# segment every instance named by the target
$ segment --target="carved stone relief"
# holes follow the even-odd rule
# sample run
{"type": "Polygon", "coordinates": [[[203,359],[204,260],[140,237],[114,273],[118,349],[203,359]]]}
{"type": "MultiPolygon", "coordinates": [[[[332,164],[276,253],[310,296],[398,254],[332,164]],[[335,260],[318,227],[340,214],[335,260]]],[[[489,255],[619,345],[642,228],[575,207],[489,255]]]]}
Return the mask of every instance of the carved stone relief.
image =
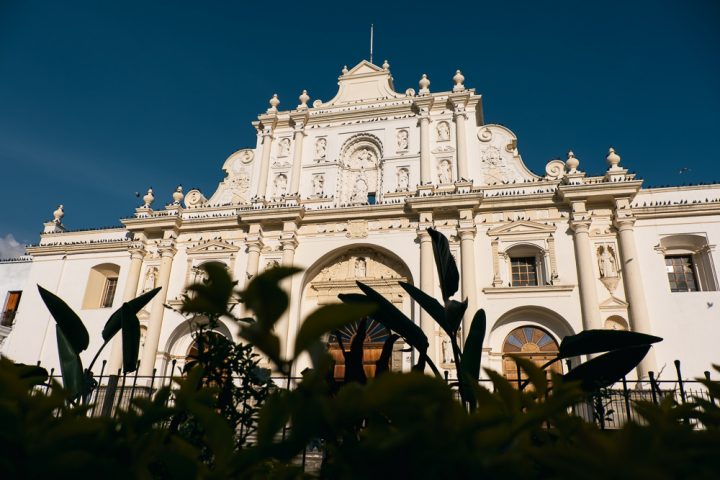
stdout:
{"type": "Polygon", "coordinates": [[[312,178],[313,196],[319,196],[323,195],[324,189],[325,178],[323,174],[315,174],[312,178]]]}
{"type": "Polygon", "coordinates": [[[275,197],[279,197],[285,194],[287,190],[287,176],[284,174],[278,174],[275,178],[273,184],[274,191],[273,192],[275,197]]]}
{"type": "Polygon", "coordinates": [[[450,128],[448,122],[442,121],[438,123],[436,129],[437,137],[437,141],[450,141],[450,128]]]}
{"type": "Polygon", "coordinates": [[[315,143],[315,158],[319,160],[326,158],[327,142],[327,138],[318,138],[315,143]]]}
{"type": "Polygon", "coordinates": [[[396,141],[397,151],[401,152],[402,151],[407,151],[409,146],[409,135],[408,130],[402,129],[397,131],[396,137],[396,141]]]}
{"type": "Polygon", "coordinates": [[[443,184],[447,184],[452,182],[452,166],[449,160],[445,159],[439,162],[438,167],[438,183],[443,184]]]}
{"type": "Polygon", "coordinates": [[[408,190],[409,186],[409,169],[402,167],[397,169],[397,189],[400,191],[404,191],[408,190]]]}
{"type": "Polygon", "coordinates": [[[288,138],[282,138],[278,143],[278,156],[281,157],[285,157],[289,155],[290,151],[290,139],[288,138]]]}

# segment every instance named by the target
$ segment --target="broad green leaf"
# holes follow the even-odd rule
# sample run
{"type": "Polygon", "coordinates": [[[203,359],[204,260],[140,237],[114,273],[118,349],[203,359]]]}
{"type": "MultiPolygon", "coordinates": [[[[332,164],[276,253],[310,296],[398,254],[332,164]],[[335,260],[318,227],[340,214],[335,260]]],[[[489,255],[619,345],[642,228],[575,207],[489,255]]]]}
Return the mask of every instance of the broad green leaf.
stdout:
{"type": "Polygon", "coordinates": [[[289,302],[287,293],[280,287],[279,283],[284,279],[302,270],[294,267],[276,267],[266,271],[252,279],[243,294],[243,298],[246,306],[254,312],[258,322],[266,331],[270,331],[279,318],[288,307],[289,302]]]}
{"type": "Polygon", "coordinates": [[[68,345],[74,353],[78,354],[86,349],[89,344],[89,336],[87,331],[81,320],[75,312],[61,299],[49,291],[38,285],[40,295],[57,324],[63,332],[68,345]]]}
{"type": "Polygon", "coordinates": [[[457,292],[459,285],[459,274],[455,260],[450,251],[448,239],[442,234],[433,228],[426,229],[432,238],[433,249],[436,265],[438,272],[443,299],[445,302],[457,292]]]}
{"type": "Polygon", "coordinates": [[[468,305],[468,299],[466,299],[462,302],[451,300],[447,301],[444,314],[446,318],[445,322],[449,330],[448,334],[452,337],[456,336],[462,322],[462,320],[468,305]]]}
{"type": "Polygon", "coordinates": [[[442,305],[434,298],[412,285],[405,282],[399,282],[400,286],[429,314],[448,335],[453,335],[447,325],[445,311],[442,305]]]}
{"type": "Polygon", "coordinates": [[[465,374],[469,376],[475,383],[479,378],[483,345],[486,329],[486,316],[483,309],[479,309],[475,314],[472,321],[464,347],[462,358],[462,366],[465,374]]]}
{"type": "Polygon", "coordinates": [[[136,314],[160,291],[162,287],[157,287],[125,303],[112,314],[106,323],[103,329],[102,334],[104,341],[109,341],[122,327],[122,313],[123,309],[132,313],[136,314]]]}
{"type": "Polygon", "coordinates": [[[370,314],[378,308],[370,304],[357,304],[347,303],[345,304],[334,304],[323,306],[316,310],[307,317],[300,328],[296,338],[294,354],[296,358],[301,352],[305,350],[315,341],[319,339],[325,334],[331,332],[370,314]]]}
{"type": "Polygon", "coordinates": [[[576,335],[572,335],[564,337],[559,348],[559,358],[568,358],[576,356],[597,353],[638,346],[648,345],[662,341],[662,338],[637,332],[616,330],[606,330],[598,329],[596,330],[585,330],[576,335]]]}
{"type": "Polygon", "coordinates": [[[122,314],[122,336],[123,370],[128,373],[136,371],[137,363],[139,352],[139,347],[141,334],[140,323],[136,313],[132,311],[132,307],[123,305],[120,310],[124,310],[122,314]]]}
{"type": "Polygon", "coordinates": [[[592,359],[578,366],[562,377],[566,381],[580,381],[583,390],[591,392],[611,385],[621,379],[635,368],[645,356],[650,349],[652,345],[640,345],[623,349],[612,351],[592,359]]]}
{"type": "Polygon", "coordinates": [[[62,379],[64,388],[72,400],[76,399],[82,394],[84,385],[83,370],[81,359],[72,346],[60,327],[60,325],[56,325],[56,330],[58,349],[62,379]]]}
{"type": "Polygon", "coordinates": [[[392,333],[394,334],[390,334],[384,343],[381,354],[376,363],[376,368],[375,377],[390,370],[390,363],[393,350],[394,343],[400,338],[399,335],[392,333]]]}

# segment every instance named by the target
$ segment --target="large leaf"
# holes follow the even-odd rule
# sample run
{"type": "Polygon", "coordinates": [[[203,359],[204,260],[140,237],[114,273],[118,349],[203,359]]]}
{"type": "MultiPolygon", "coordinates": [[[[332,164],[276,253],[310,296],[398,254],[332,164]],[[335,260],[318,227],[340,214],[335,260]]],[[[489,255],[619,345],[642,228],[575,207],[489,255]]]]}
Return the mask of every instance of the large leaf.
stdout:
{"type": "Polygon", "coordinates": [[[318,340],[325,334],[341,328],[357,320],[370,314],[376,310],[377,306],[371,304],[347,303],[341,304],[333,304],[324,306],[316,310],[307,317],[300,328],[296,338],[295,347],[295,357],[308,348],[314,342],[318,340]]]}
{"type": "Polygon", "coordinates": [[[289,301],[287,293],[280,287],[279,283],[285,278],[295,274],[301,270],[294,267],[276,267],[266,271],[252,279],[243,294],[243,298],[246,306],[254,312],[257,318],[258,323],[267,331],[271,330],[273,326],[288,307],[289,301]]]}
{"type": "Polygon", "coordinates": [[[445,311],[442,305],[434,298],[412,285],[405,282],[399,282],[400,286],[429,314],[448,335],[453,335],[447,326],[445,311]]]}
{"type": "Polygon", "coordinates": [[[280,391],[276,392],[268,397],[265,401],[260,411],[258,421],[256,434],[259,445],[272,445],[276,438],[276,436],[282,428],[286,425],[290,418],[291,406],[289,397],[286,391],[280,391]]]}
{"type": "Polygon", "coordinates": [[[559,358],[569,358],[571,357],[609,351],[631,347],[648,345],[662,341],[662,338],[637,332],[617,330],[599,330],[585,330],[576,335],[566,336],[561,342],[559,349],[559,358]]]}
{"type": "MultiPolygon", "coordinates": [[[[356,333],[351,342],[350,350],[346,352],[342,350],[345,361],[345,383],[357,382],[362,384],[366,383],[366,377],[363,366],[364,341],[367,334],[367,317],[363,317],[358,323],[356,333]]],[[[339,340],[339,336],[336,332],[336,336],[339,340]]],[[[343,343],[340,342],[341,348],[343,343]]]]}
{"type": "Polygon", "coordinates": [[[132,311],[130,306],[123,306],[120,310],[125,310],[122,315],[122,334],[123,370],[128,373],[136,371],[137,366],[137,362],[139,354],[139,347],[141,335],[140,323],[136,313],[132,311]]]}
{"type": "Polygon", "coordinates": [[[459,284],[459,274],[455,260],[450,251],[448,239],[435,229],[429,228],[427,230],[432,239],[433,248],[443,299],[445,302],[458,291],[459,284]]]}
{"type": "Polygon", "coordinates": [[[580,381],[583,389],[590,392],[609,386],[621,379],[636,367],[645,356],[651,347],[651,345],[640,345],[623,349],[612,351],[592,359],[578,366],[563,376],[565,381],[580,381]]]}
{"type": "Polygon", "coordinates": [[[157,287],[125,303],[112,314],[106,323],[101,334],[105,342],[109,341],[122,327],[123,308],[127,312],[137,314],[163,287],[157,287]]]}
{"type": "Polygon", "coordinates": [[[182,311],[188,313],[194,313],[222,315],[226,313],[228,303],[233,292],[233,288],[238,282],[233,281],[227,269],[226,265],[220,262],[207,262],[199,267],[207,273],[207,280],[189,286],[187,290],[194,293],[188,296],[183,303],[182,311]]]}
{"type": "Polygon", "coordinates": [[[49,291],[38,285],[40,295],[56,322],[58,327],[61,329],[67,342],[68,348],[69,346],[76,355],[87,349],[89,343],[89,336],[87,331],[81,320],[75,312],[61,299],[49,291]]]}
{"type": "Polygon", "coordinates": [[[452,337],[456,336],[459,329],[462,323],[462,320],[468,305],[468,299],[466,298],[462,303],[454,300],[447,300],[445,310],[446,323],[448,327],[450,336],[452,337]]]}
{"type": "Polygon", "coordinates": [[[19,363],[12,363],[8,360],[8,364],[11,365],[19,379],[28,381],[29,384],[34,385],[40,385],[48,381],[49,375],[46,369],[37,365],[30,365],[19,363]]]}
{"type": "Polygon", "coordinates": [[[479,309],[474,315],[467,338],[462,356],[462,366],[464,373],[474,381],[478,381],[481,365],[482,350],[486,329],[486,316],[483,309],[479,309]]]}
{"type": "Polygon", "coordinates": [[[61,373],[63,381],[63,385],[72,401],[76,399],[83,393],[84,380],[82,363],[79,356],[59,325],[56,325],[56,331],[61,373]]]}
{"type": "Polygon", "coordinates": [[[376,368],[375,377],[390,370],[390,366],[391,356],[393,352],[393,347],[395,342],[400,338],[399,335],[393,333],[389,335],[384,344],[380,356],[376,362],[376,368]]]}

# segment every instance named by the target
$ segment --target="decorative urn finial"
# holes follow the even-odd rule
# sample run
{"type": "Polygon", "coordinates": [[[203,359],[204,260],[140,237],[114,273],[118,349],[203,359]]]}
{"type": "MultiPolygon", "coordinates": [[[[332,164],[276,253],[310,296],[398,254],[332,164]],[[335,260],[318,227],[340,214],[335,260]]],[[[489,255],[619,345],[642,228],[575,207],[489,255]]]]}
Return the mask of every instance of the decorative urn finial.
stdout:
{"type": "Polygon", "coordinates": [[[183,199],[184,198],[183,189],[182,185],[178,185],[175,192],[173,192],[172,196],[174,205],[179,205],[180,203],[183,199]]]}
{"type": "Polygon", "coordinates": [[[567,159],[565,163],[568,169],[568,173],[577,173],[577,166],[578,168],[580,162],[578,158],[575,157],[574,152],[570,150],[567,155],[567,159]]]}
{"type": "Polygon", "coordinates": [[[347,65],[345,65],[342,70],[343,71],[341,71],[343,75],[347,74],[348,72],[348,70],[347,65]]]}
{"type": "Polygon", "coordinates": [[[606,160],[610,167],[610,169],[614,170],[617,169],[622,158],[618,155],[613,147],[610,147],[608,153],[607,157],[606,155],[606,160]]]}
{"type": "Polygon", "coordinates": [[[275,93],[269,101],[270,107],[267,111],[269,113],[278,112],[277,107],[280,103],[280,102],[276,93],[275,93]]]}
{"type": "Polygon", "coordinates": [[[53,213],[54,220],[53,220],[55,224],[60,225],[62,224],[62,219],[64,216],[64,207],[61,203],[53,213]]]}
{"type": "Polygon", "coordinates": [[[419,86],[420,88],[418,94],[422,95],[425,94],[429,94],[430,92],[429,88],[430,84],[430,80],[428,78],[426,74],[422,74],[422,76],[420,80],[419,81],[419,86]]]}
{"type": "Polygon", "coordinates": [[[382,66],[383,70],[388,71],[389,71],[390,65],[388,61],[386,60],[384,60],[384,62],[382,66]]]}
{"type": "Polygon", "coordinates": [[[143,197],[143,199],[144,203],[143,208],[151,208],[151,206],[155,198],[153,193],[153,189],[149,188],[147,192],[143,197]]]}
{"type": "Polygon", "coordinates": [[[453,88],[453,92],[461,92],[465,90],[464,84],[463,83],[465,79],[460,70],[458,69],[453,77],[453,80],[455,84],[453,88]]]}
{"type": "Polygon", "coordinates": [[[300,103],[297,108],[299,110],[303,110],[308,108],[307,103],[311,97],[307,94],[307,90],[303,90],[301,95],[298,97],[300,101],[300,103]]]}

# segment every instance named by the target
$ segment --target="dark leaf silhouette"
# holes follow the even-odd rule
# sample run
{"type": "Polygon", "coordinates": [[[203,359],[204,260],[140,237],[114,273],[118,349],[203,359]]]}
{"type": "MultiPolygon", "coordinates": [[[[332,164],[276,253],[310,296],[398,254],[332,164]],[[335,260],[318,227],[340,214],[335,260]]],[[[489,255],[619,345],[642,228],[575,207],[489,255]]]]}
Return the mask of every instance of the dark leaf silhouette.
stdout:
{"type": "Polygon", "coordinates": [[[160,291],[162,287],[157,287],[125,303],[111,315],[104,327],[102,333],[103,340],[107,342],[109,340],[122,328],[122,314],[121,312],[124,306],[127,312],[131,312],[132,314],[136,314],[160,291]]]}
{"type": "Polygon", "coordinates": [[[309,315],[303,323],[297,335],[295,345],[295,357],[308,348],[312,343],[319,340],[325,334],[345,326],[368,315],[376,310],[377,306],[369,303],[364,304],[356,303],[348,303],[344,304],[335,304],[323,306],[309,315]]]}
{"type": "Polygon", "coordinates": [[[468,305],[468,299],[465,299],[462,303],[454,300],[450,300],[446,302],[445,315],[446,319],[445,322],[449,329],[449,333],[451,337],[456,335],[462,323],[462,320],[468,305]]]}
{"type": "Polygon", "coordinates": [[[449,243],[446,237],[436,230],[431,228],[426,229],[432,238],[433,249],[443,298],[445,302],[457,292],[459,285],[459,273],[454,258],[450,252],[449,243]]]}
{"type": "Polygon", "coordinates": [[[38,285],[40,295],[56,322],[58,327],[63,331],[67,346],[71,348],[74,353],[78,354],[86,349],[89,344],[89,336],[87,331],[81,320],[75,312],[61,299],[49,291],[38,285]]]}
{"type": "Polygon", "coordinates": [[[399,335],[392,333],[394,334],[390,334],[384,343],[381,354],[379,358],[376,362],[376,376],[377,376],[390,370],[390,363],[394,345],[396,341],[400,338],[399,335]]]}
{"type": "Polygon", "coordinates": [[[84,382],[82,362],[78,354],[65,335],[59,325],[56,325],[56,331],[61,373],[64,387],[72,401],[76,400],[84,391],[84,382]]]}
{"type": "Polygon", "coordinates": [[[464,348],[462,356],[462,366],[464,373],[474,381],[478,381],[481,366],[482,348],[486,330],[486,316],[484,310],[480,309],[474,315],[464,348]]]}
{"type": "Polygon", "coordinates": [[[565,381],[580,381],[583,389],[587,391],[595,391],[600,388],[604,388],[620,380],[637,366],[647,353],[652,345],[641,345],[613,351],[612,351],[592,359],[578,366],[563,376],[565,381]]]}
{"type": "Polygon", "coordinates": [[[420,305],[422,309],[429,313],[432,318],[437,322],[440,327],[450,335],[451,333],[445,319],[445,309],[436,299],[414,286],[405,282],[399,282],[400,286],[420,305]]]}
{"type": "MultiPolygon", "coordinates": [[[[359,320],[355,336],[352,339],[349,351],[342,350],[345,361],[345,375],[344,379],[346,383],[355,382],[363,384],[366,383],[366,376],[363,367],[363,346],[367,331],[367,316],[359,320]]],[[[337,338],[341,338],[336,334],[337,338]]]]}
{"type": "Polygon", "coordinates": [[[585,330],[576,335],[566,336],[561,342],[559,349],[559,358],[562,359],[582,355],[604,352],[631,347],[653,344],[662,341],[662,338],[637,332],[616,330],[601,330],[585,330]]]}

